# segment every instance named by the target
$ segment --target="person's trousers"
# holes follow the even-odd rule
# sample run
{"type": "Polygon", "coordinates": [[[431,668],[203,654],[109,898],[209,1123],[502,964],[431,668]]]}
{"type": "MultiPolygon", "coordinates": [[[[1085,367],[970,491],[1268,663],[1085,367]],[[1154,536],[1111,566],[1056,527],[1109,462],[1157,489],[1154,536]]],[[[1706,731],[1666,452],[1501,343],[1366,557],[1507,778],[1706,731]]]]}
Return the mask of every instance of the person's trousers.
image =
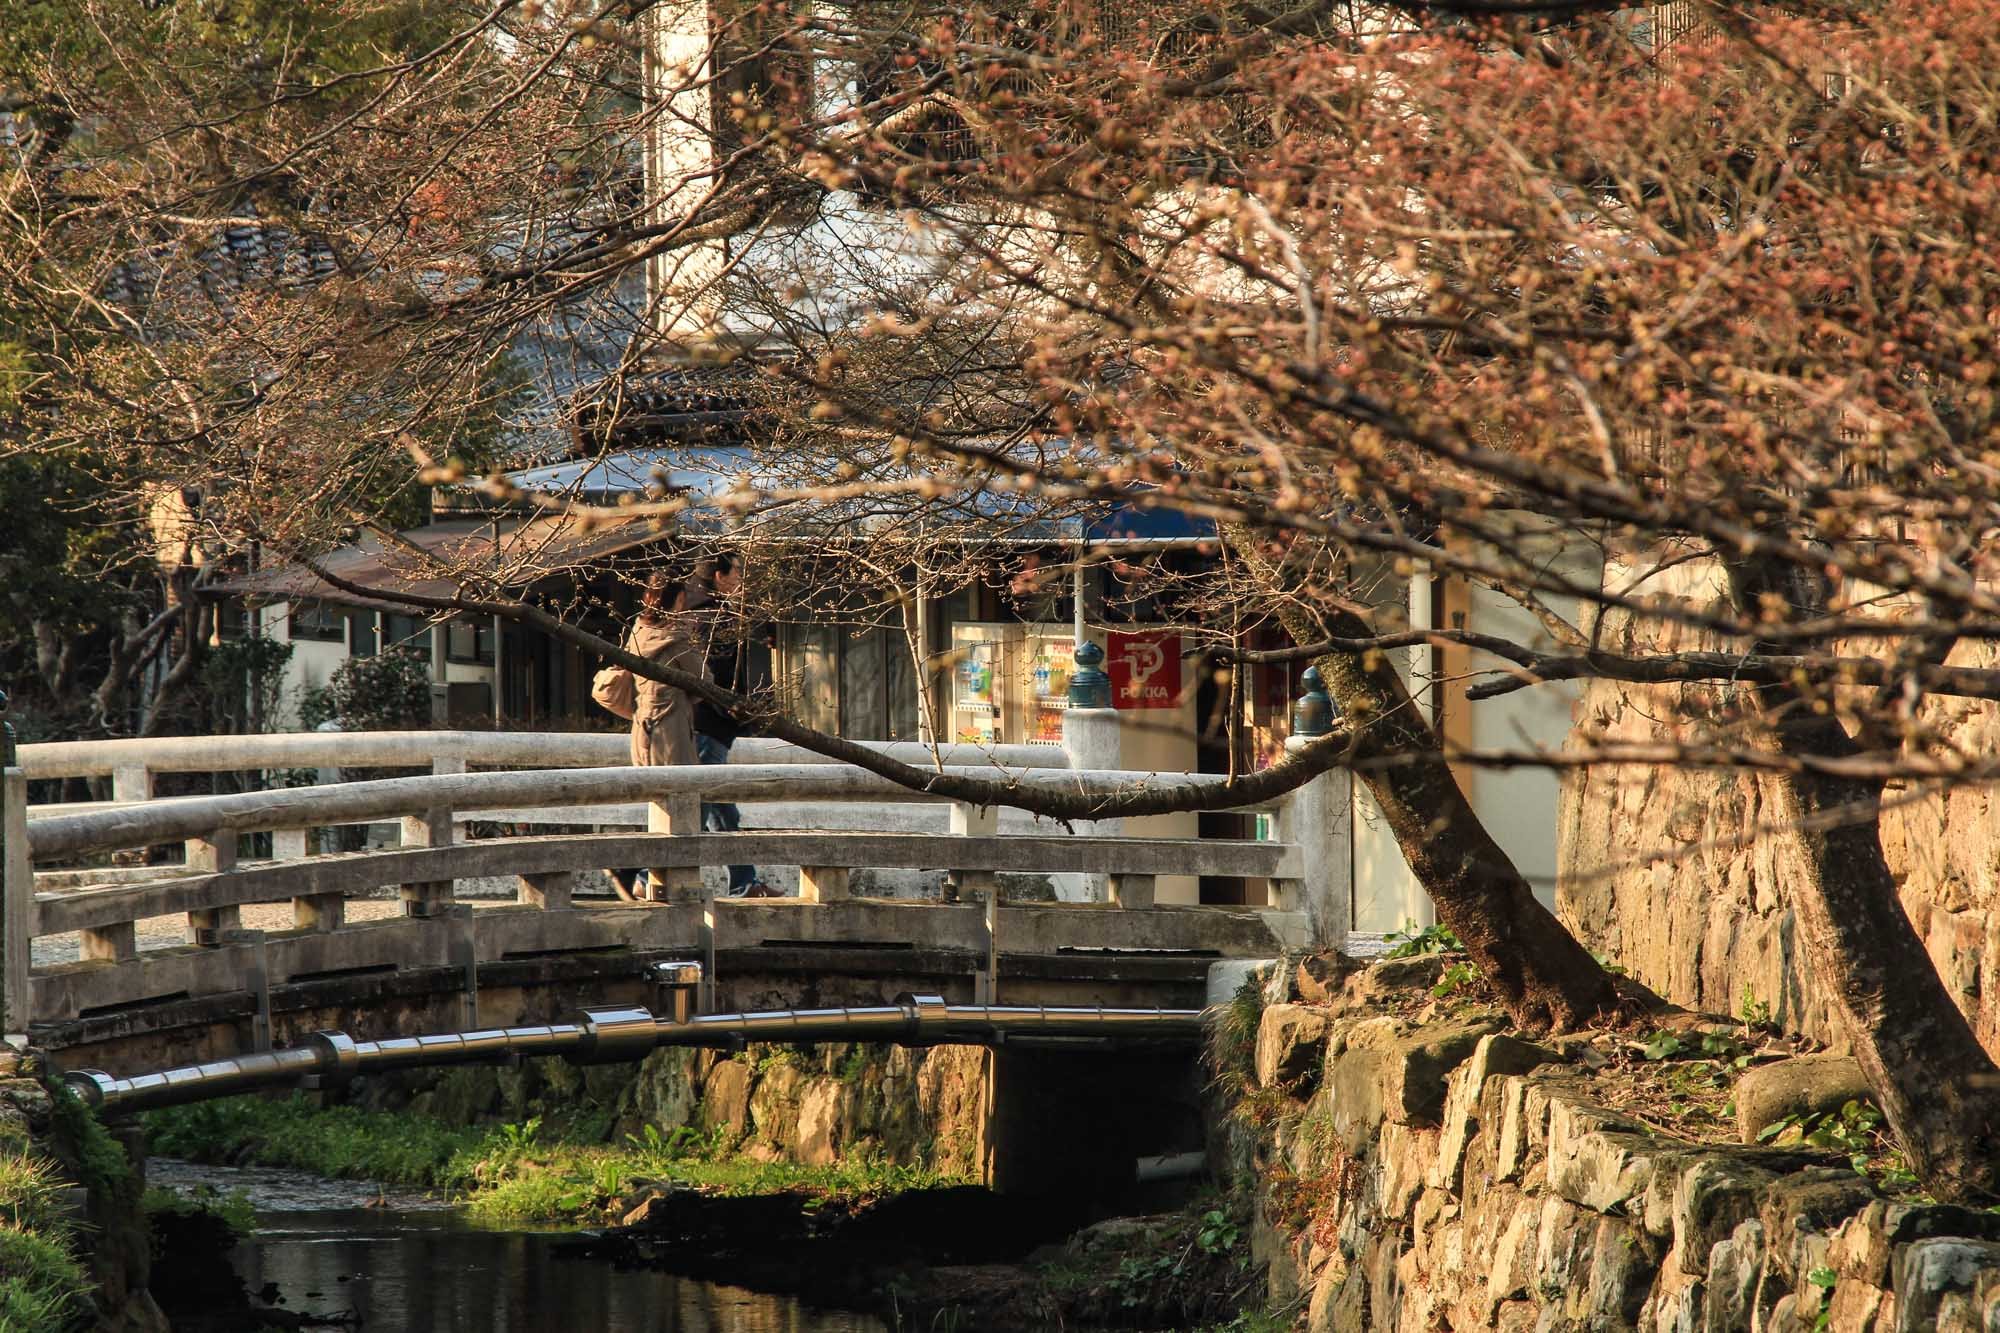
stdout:
{"type": "MultiPolygon", "coordinates": [[[[708,832],[735,832],[740,830],[740,810],[736,804],[703,802],[701,806],[702,827],[708,832]]],[[[702,764],[727,764],[731,744],[698,732],[695,738],[697,754],[702,764]]],[[[756,880],[755,867],[748,865],[729,865],[729,894],[739,894],[756,880]]]]}

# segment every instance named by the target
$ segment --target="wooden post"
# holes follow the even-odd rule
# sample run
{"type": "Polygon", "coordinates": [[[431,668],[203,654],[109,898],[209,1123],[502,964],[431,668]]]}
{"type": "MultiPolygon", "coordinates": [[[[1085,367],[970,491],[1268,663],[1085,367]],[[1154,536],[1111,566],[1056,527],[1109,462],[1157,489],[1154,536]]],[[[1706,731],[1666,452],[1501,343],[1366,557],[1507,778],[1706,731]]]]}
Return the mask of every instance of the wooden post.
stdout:
{"type": "MultiPolygon", "coordinates": [[[[448,847],[453,841],[452,811],[434,807],[417,816],[405,816],[401,821],[401,844],[405,847],[448,847]]],[[[450,880],[407,883],[399,887],[405,916],[420,918],[438,915],[441,909],[452,901],[454,883],[450,880]]]]}
{"type": "MultiPolygon", "coordinates": [[[[0,1038],[27,1033],[31,1012],[31,944],[35,928],[33,874],[27,824],[27,784],[23,768],[9,766],[0,772],[0,850],[0,1038]]],[[[0,751],[4,751],[11,736],[10,726],[0,736],[0,751]]],[[[0,760],[11,759],[11,755],[0,753],[0,760]]]]}
{"type": "Polygon", "coordinates": [[[80,958],[85,961],[124,962],[136,957],[136,922],[112,923],[99,928],[88,928],[80,931],[80,958]]]}
{"type": "Polygon", "coordinates": [[[800,866],[800,884],[801,896],[806,902],[825,903],[845,901],[851,897],[850,888],[851,870],[846,867],[824,867],[800,866]]]}
{"type": "Polygon", "coordinates": [[[1116,906],[1126,909],[1151,909],[1155,904],[1155,876],[1148,874],[1121,873],[1110,876],[1110,899],[1116,906]]]}
{"type": "MultiPolygon", "coordinates": [[[[188,839],[185,843],[186,867],[190,873],[227,874],[235,869],[237,860],[237,834],[232,830],[223,830],[201,838],[188,839]]],[[[188,943],[212,948],[220,943],[223,933],[241,929],[241,909],[236,904],[211,908],[190,910],[187,914],[186,936],[188,943]]]]}
{"type": "Polygon", "coordinates": [[[301,860],[307,858],[309,830],[304,829],[281,829],[272,832],[272,859],[278,861],[301,860]]]}
{"type": "MultiPolygon", "coordinates": [[[[651,801],[648,806],[648,832],[693,837],[702,832],[699,795],[674,795],[662,800],[651,801]]],[[[650,870],[646,897],[657,902],[698,900],[701,896],[702,879],[700,866],[678,866],[650,870]]]]}
{"type": "Polygon", "coordinates": [[[565,910],[572,906],[575,872],[559,871],[547,873],[525,874],[518,877],[517,903],[543,910],[565,910]]]}
{"type": "Polygon", "coordinates": [[[112,775],[113,801],[120,803],[140,803],[152,799],[152,774],[143,764],[114,767],[112,775]]]}
{"type": "Polygon", "coordinates": [[[338,931],[344,925],[344,896],[338,893],[299,896],[292,899],[294,929],[323,933],[338,931]]]}

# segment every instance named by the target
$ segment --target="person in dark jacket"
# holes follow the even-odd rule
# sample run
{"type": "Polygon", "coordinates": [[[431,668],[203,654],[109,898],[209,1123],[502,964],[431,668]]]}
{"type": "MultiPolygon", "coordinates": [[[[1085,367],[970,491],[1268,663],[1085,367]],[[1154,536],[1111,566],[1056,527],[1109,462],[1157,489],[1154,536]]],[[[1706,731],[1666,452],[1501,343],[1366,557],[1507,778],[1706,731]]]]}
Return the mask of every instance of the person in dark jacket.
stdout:
{"type": "MultiPolygon", "coordinates": [[[[734,555],[722,554],[697,576],[708,604],[706,665],[709,678],[724,688],[739,692],[745,687],[742,639],[731,609],[741,584],[741,571],[734,555]]],[[[733,717],[704,699],[695,699],[693,712],[694,744],[702,764],[727,764],[732,746],[743,730],[733,717]]],[[[712,832],[734,832],[740,830],[740,810],[734,803],[702,803],[703,828],[712,832]]],[[[729,896],[776,896],[758,879],[754,865],[732,865],[728,867],[729,896]]]]}

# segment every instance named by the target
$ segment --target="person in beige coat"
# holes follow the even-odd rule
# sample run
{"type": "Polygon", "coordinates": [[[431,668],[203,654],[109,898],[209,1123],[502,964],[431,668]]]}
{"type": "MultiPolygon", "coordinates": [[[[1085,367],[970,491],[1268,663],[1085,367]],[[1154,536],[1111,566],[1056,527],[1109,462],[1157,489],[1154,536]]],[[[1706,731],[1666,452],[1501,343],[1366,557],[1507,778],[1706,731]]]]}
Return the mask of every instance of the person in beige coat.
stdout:
{"type": "MultiPolygon", "coordinates": [[[[629,691],[630,751],[633,765],[694,765],[700,762],[693,725],[694,703],[688,693],[679,687],[621,672],[605,674],[621,674],[629,691]]],[[[682,615],[690,595],[686,581],[658,572],[649,580],[637,618],[623,646],[626,651],[696,676],[705,676],[705,659],[682,615]]],[[[633,901],[643,893],[641,869],[609,871],[620,897],[633,901]]],[[[601,677],[593,692],[606,707],[623,714],[627,701],[601,677]]]]}
{"type": "MultiPolygon", "coordinates": [[[[633,765],[694,765],[700,762],[695,743],[693,723],[694,701],[684,690],[655,680],[635,678],[630,750],[633,765]]],[[[657,573],[649,582],[638,617],[624,645],[626,651],[692,675],[705,676],[705,658],[680,616],[688,593],[684,583],[657,573]]]]}

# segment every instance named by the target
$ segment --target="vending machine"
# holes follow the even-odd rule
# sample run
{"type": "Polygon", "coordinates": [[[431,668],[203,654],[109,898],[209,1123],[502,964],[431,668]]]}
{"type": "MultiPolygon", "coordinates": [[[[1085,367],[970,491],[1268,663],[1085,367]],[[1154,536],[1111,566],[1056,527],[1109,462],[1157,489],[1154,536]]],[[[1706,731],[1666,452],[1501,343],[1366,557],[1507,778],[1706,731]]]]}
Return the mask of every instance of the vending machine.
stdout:
{"type": "Polygon", "coordinates": [[[1004,709],[1009,700],[1008,679],[1007,631],[1016,627],[998,625],[960,624],[953,627],[951,670],[953,700],[951,738],[954,742],[990,745],[1005,743],[1004,709]]]}
{"type": "Polygon", "coordinates": [[[1072,628],[1063,625],[959,623],[953,627],[952,662],[952,740],[982,744],[1042,744],[1060,746],[1063,738],[1063,714],[1068,705],[1068,685],[1074,669],[1075,642],[1072,628]]]}

